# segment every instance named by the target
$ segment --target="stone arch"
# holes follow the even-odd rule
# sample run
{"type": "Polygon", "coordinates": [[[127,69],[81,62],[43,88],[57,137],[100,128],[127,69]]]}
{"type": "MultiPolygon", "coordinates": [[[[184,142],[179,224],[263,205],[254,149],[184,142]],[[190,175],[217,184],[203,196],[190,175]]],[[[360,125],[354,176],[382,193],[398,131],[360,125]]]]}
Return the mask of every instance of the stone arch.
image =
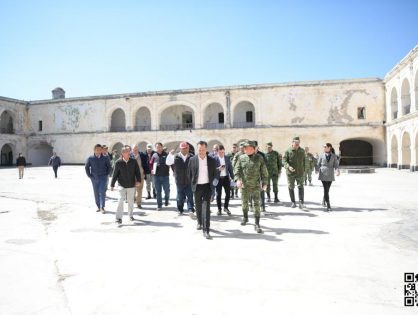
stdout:
{"type": "Polygon", "coordinates": [[[209,129],[223,129],[225,126],[225,122],[226,118],[225,111],[223,107],[220,103],[216,102],[212,102],[205,107],[204,112],[203,123],[204,121],[204,128],[209,129]]]}
{"type": "Polygon", "coordinates": [[[398,110],[398,95],[396,87],[393,87],[391,91],[390,97],[391,111],[391,115],[392,119],[394,119],[398,118],[399,115],[398,110]]]}
{"type": "Polygon", "coordinates": [[[49,160],[53,153],[53,148],[48,142],[44,141],[39,141],[41,142],[32,143],[29,145],[28,152],[28,160],[32,165],[37,166],[47,165],[49,160]]]}
{"type": "Polygon", "coordinates": [[[14,116],[10,111],[6,110],[2,112],[0,116],[0,133],[7,134],[14,134],[15,130],[14,129],[14,116]]]}
{"type": "Polygon", "coordinates": [[[212,152],[212,149],[215,144],[222,145],[220,144],[224,145],[221,141],[216,139],[213,139],[207,142],[208,144],[208,151],[211,152],[212,152]]]}
{"type": "Polygon", "coordinates": [[[402,161],[401,165],[402,169],[410,169],[411,165],[411,140],[409,132],[405,131],[402,136],[401,140],[402,146],[401,148],[402,152],[401,157],[402,155],[402,161]]]}
{"type": "Polygon", "coordinates": [[[14,159],[14,148],[13,144],[9,143],[5,143],[7,144],[2,145],[0,153],[0,165],[3,166],[9,166],[13,165],[14,159]]]}
{"type": "Polygon", "coordinates": [[[126,131],[126,116],[124,111],[122,108],[118,108],[113,111],[111,115],[110,128],[110,132],[122,132],[126,131]]]}
{"type": "Polygon", "coordinates": [[[141,142],[137,142],[136,145],[138,145],[139,149],[140,152],[144,152],[146,151],[146,147],[149,142],[145,141],[139,141],[141,142]]]}
{"type": "Polygon", "coordinates": [[[238,103],[237,104],[233,110],[233,127],[236,128],[250,128],[255,126],[256,119],[255,114],[255,107],[253,103],[249,101],[242,101],[238,103]]]}
{"type": "Polygon", "coordinates": [[[372,144],[368,141],[361,139],[348,139],[340,142],[340,165],[373,165],[373,148],[372,144]]]}
{"type": "Polygon", "coordinates": [[[138,109],[135,114],[135,120],[133,124],[135,132],[136,131],[147,131],[151,130],[151,112],[148,107],[144,106],[143,106],[139,108],[138,109]]]}
{"type": "Polygon", "coordinates": [[[398,166],[398,141],[396,135],[394,134],[391,139],[391,163],[390,167],[397,168],[398,166]]]}
{"type": "Polygon", "coordinates": [[[401,99],[402,111],[402,115],[406,115],[410,113],[411,107],[411,102],[410,85],[409,80],[406,78],[405,78],[402,83],[401,90],[401,99]]]}
{"type": "Polygon", "coordinates": [[[160,119],[160,130],[183,130],[194,129],[195,123],[195,116],[193,108],[187,105],[173,105],[165,108],[159,115],[160,119]]]}
{"type": "Polygon", "coordinates": [[[415,76],[414,83],[415,81],[414,85],[415,93],[415,111],[417,111],[418,109],[418,71],[417,69],[415,76]]]}

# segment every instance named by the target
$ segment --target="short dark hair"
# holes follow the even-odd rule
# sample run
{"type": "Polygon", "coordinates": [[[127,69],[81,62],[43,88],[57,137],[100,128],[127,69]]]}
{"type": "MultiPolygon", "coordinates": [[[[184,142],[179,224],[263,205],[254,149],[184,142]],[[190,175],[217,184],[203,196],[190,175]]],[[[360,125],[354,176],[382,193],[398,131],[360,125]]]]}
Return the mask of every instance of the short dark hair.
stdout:
{"type": "Polygon", "coordinates": [[[208,145],[206,141],[201,140],[201,141],[198,142],[197,145],[204,145],[206,148],[207,146],[208,145]]]}
{"type": "Polygon", "coordinates": [[[94,149],[98,148],[102,148],[102,145],[100,144],[96,144],[94,147],[94,149]]]}
{"type": "Polygon", "coordinates": [[[163,148],[163,144],[161,142],[157,142],[156,141],[155,146],[158,145],[162,146],[163,148]]]}
{"type": "Polygon", "coordinates": [[[221,143],[218,147],[218,150],[225,150],[225,148],[221,143]]]}

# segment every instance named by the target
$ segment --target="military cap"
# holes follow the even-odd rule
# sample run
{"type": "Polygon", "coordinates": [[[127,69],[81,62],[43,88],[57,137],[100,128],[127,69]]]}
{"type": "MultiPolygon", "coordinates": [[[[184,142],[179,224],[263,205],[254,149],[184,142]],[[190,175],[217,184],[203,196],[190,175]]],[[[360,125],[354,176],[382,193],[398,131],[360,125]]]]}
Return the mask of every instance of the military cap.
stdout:
{"type": "Polygon", "coordinates": [[[267,145],[268,146],[272,147],[273,146],[272,142],[268,142],[267,145]]]}
{"type": "Polygon", "coordinates": [[[293,139],[293,141],[300,141],[300,140],[299,136],[295,136],[293,139]]]}
{"type": "Polygon", "coordinates": [[[244,147],[251,146],[255,148],[257,146],[255,142],[255,141],[248,140],[248,142],[247,140],[244,144],[244,147]]]}

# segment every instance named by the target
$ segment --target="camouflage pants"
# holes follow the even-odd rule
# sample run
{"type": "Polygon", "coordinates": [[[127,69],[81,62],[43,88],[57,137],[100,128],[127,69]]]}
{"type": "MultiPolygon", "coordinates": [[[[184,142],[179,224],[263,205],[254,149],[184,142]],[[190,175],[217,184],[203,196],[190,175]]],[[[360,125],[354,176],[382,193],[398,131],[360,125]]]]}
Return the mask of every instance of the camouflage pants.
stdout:
{"type": "Polygon", "coordinates": [[[258,187],[250,188],[246,187],[241,189],[242,209],[244,214],[248,214],[249,208],[249,201],[251,195],[254,205],[254,213],[255,217],[260,216],[260,188],[258,187]]]}
{"type": "Polygon", "coordinates": [[[272,182],[273,186],[273,191],[274,193],[278,193],[278,182],[280,175],[279,173],[279,175],[275,175],[269,176],[268,181],[266,193],[270,193],[270,186],[271,188],[270,182],[272,182]]]}
{"type": "Polygon", "coordinates": [[[290,189],[294,189],[295,187],[295,180],[299,188],[303,188],[304,186],[304,174],[302,175],[289,175],[288,173],[287,177],[288,187],[290,189]]]}
{"type": "Polygon", "coordinates": [[[310,183],[312,180],[312,174],[313,170],[311,169],[309,169],[305,171],[304,177],[304,181],[309,180],[310,183]]]}

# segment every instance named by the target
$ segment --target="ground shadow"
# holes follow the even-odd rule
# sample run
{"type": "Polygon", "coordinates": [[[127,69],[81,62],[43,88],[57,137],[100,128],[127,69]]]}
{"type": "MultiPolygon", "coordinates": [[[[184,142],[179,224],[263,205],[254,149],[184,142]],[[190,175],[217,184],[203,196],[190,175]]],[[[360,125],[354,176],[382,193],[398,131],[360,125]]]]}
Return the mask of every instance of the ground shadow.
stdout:
{"type": "Polygon", "coordinates": [[[118,225],[119,228],[126,227],[132,227],[139,226],[143,227],[146,226],[159,227],[163,227],[180,228],[184,226],[179,223],[165,222],[148,221],[150,220],[135,219],[131,224],[123,223],[118,225]]]}
{"type": "Polygon", "coordinates": [[[259,234],[254,231],[253,233],[249,233],[241,231],[242,230],[235,230],[225,230],[225,232],[216,230],[211,230],[212,236],[213,239],[220,238],[227,238],[246,239],[263,240],[279,242],[284,240],[282,240],[272,235],[268,235],[263,233],[259,234]]]}

